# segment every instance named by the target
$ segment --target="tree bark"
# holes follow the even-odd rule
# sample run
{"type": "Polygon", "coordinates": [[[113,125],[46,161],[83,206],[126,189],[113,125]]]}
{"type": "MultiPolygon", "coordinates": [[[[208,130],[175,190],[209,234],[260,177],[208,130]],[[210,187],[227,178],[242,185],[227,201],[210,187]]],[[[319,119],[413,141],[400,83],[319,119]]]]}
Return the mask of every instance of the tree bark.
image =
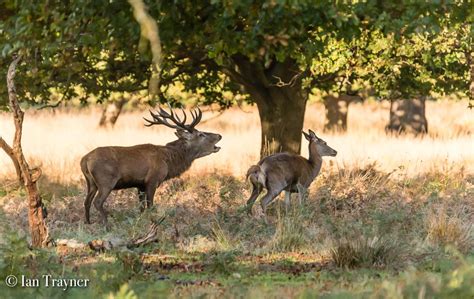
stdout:
{"type": "Polygon", "coordinates": [[[333,95],[328,95],[323,98],[323,102],[325,107],[326,113],[326,121],[324,127],[324,131],[338,131],[345,132],[347,129],[347,120],[348,110],[350,103],[354,101],[361,100],[361,97],[356,95],[350,95],[342,94],[337,97],[333,95]]]}
{"type": "Polygon", "coordinates": [[[259,112],[261,127],[261,146],[260,154],[261,158],[265,157],[274,153],[281,152],[300,153],[301,147],[301,133],[303,129],[303,125],[307,98],[301,91],[295,91],[291,89],[279,87],[271,87],[262,90],[249,92],[253,98],[258,98],[257,105],[259,112]]]}
{"type": "Polygon", "coordinates": [[[28,214],[29,226],[32,244],[33,247],[45,247],[49,241],[48,231],[44,220],[46,216],[42,200],[37,187],[36,182],[41,175],[41,171],[39,168],[31,169],[28,164],[24,156],[21,145],[22,129],[24,114],[19,105],[17,98],[16,89],[14,83],[14,79],[17,65],[21,57],[17,57],[9,66],[7,74],[7,83],[9,100],[9,104],[13,114],[15,127],[15,132],[12,150],[12,156],[10,156],[18,166],[28,194],[28,214]]]}
{"type": "Polygon", "coordinates": [[[471,51],[466,51],[465,54],[468,66],[469,66],[470,74],[469,93],[469,108],[473,109],[474,105],[474,46],[472,46],[471,51]]]}
{"type": "Polygon", "coordinates": [[[107,103],[102,112],[101,118],[99,124],[100,127],[113,127],[115,124],[121,112],[123,107],[127,101],[126,97],[122,97],[118,100],[107,103]]]}
{"type": "Polygon", "coordinates": [[[386,127],[387,131],[399,133],[404,132],[410,132],[416,134],[422,134],[428,132],[428,125],[427,120],[425,114],[425,98],[424,97],[417,99],[399,99],[391,101],[390,112],[390,118],[389,123],[386,127]]]}
{"type": "Polygon", "coordinates": [[[295,60],[289,59],[282,62],[275,60],[268,65],[260,61],[250,61],[248,57],[236,54],[232,57],[233,65],[224,69],[224,72],[233,80],[237,83],[243,86],[246,91],[257,105],[259,113],[261,125],[261,147],[260,154],[261,158],[277,152],[281,152],[300,153],[301,145],[301,140],[306,104],[308,96],[307,92],[302,88],[302,74],[295,60]]]}

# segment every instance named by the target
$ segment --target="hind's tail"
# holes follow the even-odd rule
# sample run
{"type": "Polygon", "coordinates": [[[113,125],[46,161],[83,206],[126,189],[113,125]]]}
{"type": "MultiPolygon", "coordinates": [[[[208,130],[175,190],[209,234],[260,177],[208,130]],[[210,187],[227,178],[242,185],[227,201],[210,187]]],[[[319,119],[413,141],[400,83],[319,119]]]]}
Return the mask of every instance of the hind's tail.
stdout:
{"type": "Polygon", "coordinates": [[[250,179],[251,183],[256,186],[261,186],[265,188],[266,188],[266,176],[262,169],[259,165],[252,165],[248,170],[247,172],[246,179],[250,179]]]}

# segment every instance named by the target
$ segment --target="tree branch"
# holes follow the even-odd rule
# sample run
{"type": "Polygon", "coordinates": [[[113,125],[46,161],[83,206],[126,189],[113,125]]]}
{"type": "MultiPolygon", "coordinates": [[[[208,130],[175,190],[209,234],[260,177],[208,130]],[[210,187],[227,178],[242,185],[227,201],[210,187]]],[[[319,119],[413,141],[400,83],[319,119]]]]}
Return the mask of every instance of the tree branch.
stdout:
{"type": "Polygon", "coordinates": [[[22,186],[24,185],[24,181],[22,176],[20,166],[18,162],[15,158],[13,150],[9,144],[1,137],[0,138],[0,146],[10,158],[12,161],[14,165],[17,176],[18,181],[21,187],[22,186]]]}

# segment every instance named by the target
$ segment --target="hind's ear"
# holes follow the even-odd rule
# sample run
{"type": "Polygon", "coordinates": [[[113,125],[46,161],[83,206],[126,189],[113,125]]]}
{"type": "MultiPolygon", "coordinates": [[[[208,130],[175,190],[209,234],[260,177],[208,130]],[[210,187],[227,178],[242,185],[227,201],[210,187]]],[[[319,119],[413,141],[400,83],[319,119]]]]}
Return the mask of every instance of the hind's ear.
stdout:
{"type": "Polygon", "coordinates": [[[175,133],[176,136],[180,139],[190,140],[192,137],[192,133],[189,132],[185,130],[181,129],[177,129],[175,133]]]}
{"type": "Polygon", "coordinates": [[[306,139],[306,140],[310,141],[311,137],[310,139],[310,135],[309,135],[303,131],[302,132],[303,134],[306,139]]]}
{"type": "Polygon", "coordinates": [[[313,138],[317,138],[316,134],[310,129],[309,130],[309,136],[311,136],[313,138]]]}

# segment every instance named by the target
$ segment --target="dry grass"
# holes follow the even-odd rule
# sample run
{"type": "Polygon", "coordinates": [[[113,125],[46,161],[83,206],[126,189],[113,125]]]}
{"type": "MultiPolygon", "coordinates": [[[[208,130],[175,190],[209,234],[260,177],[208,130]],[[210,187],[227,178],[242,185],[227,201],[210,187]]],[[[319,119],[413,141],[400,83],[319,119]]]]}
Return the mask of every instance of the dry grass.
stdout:
{"type": "MultiPolygon", "coordinates": [[[[473,111],[466,109],[466,102],[430,102],[427,106],[430,134],[422,138],[416,138],[410,135],[397,137],[385,134],[384,127],[388,118],[388,103],[377,103],[355,104],[351,106],[349,116],[349,132],[342,134],[338,133],[334,134],[322,133],[324,118],[324,108],[318,103],[308,106],[304,128],[311,128],[320,134],[333,147],[340,153],[334,160],[336,168],[356,168],[376,161],[381,170],[389,172],[395,169],[402,169],[404,174],[411,176],[417,175],[435,170],[448,171],[453,167],[457,168],[464,166],[469,174],[474,171],[474,138],[472,134],[474,127],[473,111]]],[[[112,145],[131,145],[145,143],[164,144],[174,139],[173,131],[167,128],[144,128],[142,117],[146,115],[145,111],[126,112],[120,117],[115,129],[98,129],[99,110],[93,109],[79,110],[41,111],[28,111],[25,118],[23,143],[25,152],[32,164],[41,165],[44,173],[52,181],[63,184],[76,183],[83,179],[79,167],[79,161],[82,156],[97,146],[112,145]]],[[[257,113],[254,107],[245,107],[246,113],[237,108],[226,111],[223,115],[200,126],[200,129],[221,133],[224,137],[221,142],[222,150],[217,154],[196,161],[189,173],[193,174],[218,170],[241,178],[249,166],[258,160],[260,141],[259,123],[257,113]]],[[[11,140],[13,135],[13,123],[9,114],[3,113],[0,116],[0,135],[7,140],[11,140]]],[[[4,153],[0,153],[0,178],[11,176],[14,172],[10,161],[4,153]]],[[[303,142],[303,155],[307,154],[306,142],[303,142]]],[[[212,116],[207,114],[203,118],[212,116]]]]}
{"type": "MultiPolygon", "coordinates": [[[[166,182],[157,191],[154,208],[139,214],[136,190],[113,191],[105,206],[110,213],[111,232],[107,232],[98,221],[98,212],[92,207],[92,225],[83,225],[84,182],[80,173],[78,159],[96,146],[147,143],[163,144],[173,139],[173,132],[166,128],[144,128],[142,118],[146,112],[125,112],[114,129],[97,129],[98,110],[59,110],[56,113],[28,111],[25,122],[24,151],[32,162],[42,166],[45,175],[39,184],[49,214],[47,219],[50,234],[55,239],[73,239],[85,243],[94,239],[126,241],[141,235],[151,221],[166,216],[158,242],[130,252],[84,256],[71,254],[58,266],[86,271],[90,265],[98,277],[107,277],[107,283],[94,283],[95,295],[112,292],[126,295],[127,290],[118,288],[126,282],[139,297],[146,297],[145,287],[156,297],[158,287],[168,297],[184,297],[198,294],[209,297],[315,297],[344,290],[340,298],[368,298],[375,289],[382,297],[424,297],[399,294],[418,294],[420,288],[430,285],[428,278],[440,276],[463,282],[453,289],[449,280],[444,284],[452,289],[468,292],[469,295],[452,298],[472,298],[473,263],[459,266],[459,257],[445,250],[447,244],[469,257],[474,253],[474,118],[463,102],[427,103],[430,134],[422,138],[385,135],[384,126],[388,117],[388,105],[376,103],[352,105],[349,116],[349,132],[333,134],[319,133],[339,154],[338,157],[325,160],[321,173],[310,187],[309,196],[301,208],[294,197],[293,204],[287,213],[279,199],[268,210],[268,225],[263,219],[259,205],[255,205],[253,216],[241,211],[250,194],[250,186],[243,178],[248,166],[258,161],[259,144],[259,124],[255,108],[246,107],[251,113],[245,113],[238,109],[229,110],[220,117],[201,125],[202,129],[223,134],[221,152],[197,161],[184,176],[166,182]],[[163,284],[160,278],[171,276],[163,284]],[[403,292],[397,289],[404,282],[403,292]],[[410,275],[417,275],[414,282],[410,275]]],[[[6,155],[0,154],[0,227],[8,227],[15,240],[5,239],[6,248],[16,254],[20,245],[26,247],[19,236],[27,235],[27,203],[24,191],[13,184],[13,169],[6,155]]],[[[322,132],[324,107],[311,103],[304,126],[322,132]]],[[[9,141],[14,129],[9,115],[0,113],[0,134],[9,141]]],[[[2,253],[2,230],[0,230],[0,253],[2,253]]],[[[308,154],[304,140],[303,155],[308,154]]]]}
{"type": "Polygon", "coordinates": [[[436,245],[443,246],[453,246],[457,249],[463,252],[467,252],[470,250],[474,249],[474,228],[469,216],[464,214],[462,210],[458,208],[458,211],[451,211],[451,213],[447,212],[447,207],[437,208],[437,210],[431,212],[427,217],[427,239],[436,245]]]}

